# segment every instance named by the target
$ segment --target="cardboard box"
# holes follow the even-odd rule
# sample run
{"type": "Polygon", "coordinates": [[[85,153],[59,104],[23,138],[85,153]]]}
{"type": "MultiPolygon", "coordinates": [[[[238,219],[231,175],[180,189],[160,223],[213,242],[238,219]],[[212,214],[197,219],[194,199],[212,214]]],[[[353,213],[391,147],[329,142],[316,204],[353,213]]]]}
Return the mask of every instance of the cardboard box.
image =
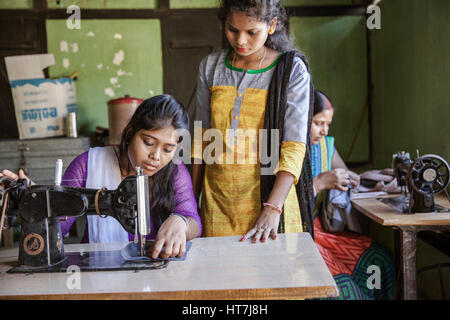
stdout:
{"type": "Polygon", "coordinates": [[[77,112],[77,103],[75,85],[72,78],[45,79],[43,69],[55,64],[55,62],[53,54],[39,54],[37,55],[29,55],[5,57],[5,61],[12,92],[16,117],[20,139],[31,139],[57,136],[61,136],[65,134],[65,118],[68,112],[77,112]]]}

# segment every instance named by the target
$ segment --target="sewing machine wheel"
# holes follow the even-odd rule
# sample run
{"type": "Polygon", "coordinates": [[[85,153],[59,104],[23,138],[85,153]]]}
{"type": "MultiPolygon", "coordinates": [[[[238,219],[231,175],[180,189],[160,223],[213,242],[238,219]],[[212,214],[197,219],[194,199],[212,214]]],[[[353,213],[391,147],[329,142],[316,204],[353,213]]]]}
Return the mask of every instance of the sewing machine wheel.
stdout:
{"type": "Polygon", "coordinates": [[[414,161],[410,169],[409,176],[410,184],[414,190],[422,194],[432,194],[439,193],[447,187],[449,183],[449,176],[450,168],[447,162],[442,158],[436,155],[424,155],[414,160],[414,161]]]}

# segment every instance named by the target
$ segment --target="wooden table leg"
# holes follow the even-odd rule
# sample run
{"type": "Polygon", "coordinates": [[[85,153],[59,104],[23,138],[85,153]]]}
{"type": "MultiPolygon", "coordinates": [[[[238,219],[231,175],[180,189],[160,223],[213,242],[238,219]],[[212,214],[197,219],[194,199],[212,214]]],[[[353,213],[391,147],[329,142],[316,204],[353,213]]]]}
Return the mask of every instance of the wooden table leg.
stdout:
{"type": "Polygon", "coordinates": [[[403,284],[402,288],[403,298],[405,300],[417,300],[418,296],[417,279],[417,272],[416,249],[417,231],[415,227],[400,227],[400,252],[401,262],[402,280],[403,284]]]}
{"type": "Polygon", "coordinates": [[[401,231],[396,227],[394,227],[394,255],[395,265],[396,283],[396,287],[394,295],[394,300],[401,300],[402,296],[402,281],[403,283],[402,276],[402,262],[400,250],[401,245],[400,244],[400,239],[401,231]]]}

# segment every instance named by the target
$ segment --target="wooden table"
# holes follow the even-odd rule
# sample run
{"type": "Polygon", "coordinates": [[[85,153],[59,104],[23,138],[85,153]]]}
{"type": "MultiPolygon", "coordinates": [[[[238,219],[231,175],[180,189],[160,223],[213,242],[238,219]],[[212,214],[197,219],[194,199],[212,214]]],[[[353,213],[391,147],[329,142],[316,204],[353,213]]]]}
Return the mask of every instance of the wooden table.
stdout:
{"type": "MultiPolygon", "coordinates": [[[[297,299],[327,297],[335,297],[339,294],[336,284],[309,233],[279,234],[277,240],[261,243],[239,242],[240,236],[227,237],[199,238],[192,240],[192,246],[185,261],[171,261],[166,268],[154,270],[86,272],[80,272],[80,289],[68,289],[67,281],[74,274],[61,273],[8,274],[5,272],[15,265],[17,261],[18,249],[0,249],[0,299],[175,299],[179,300],[190,299],[297,299]]],[[[65,245],[65,251],[120,250],[126,243],[115,244],[87,244],[65,245]]]]}
{"type": "MultiPolygon", "coordinates": [[[[417,272],[416,249],[417,233],[421,231],[432,230],[430,231],[446,230],[450,229],[450,212],[428,213],[405,214],[397,211],[388,205],[381,202],[374,198],[356,199],[351,200],[353,207],[374,221],[384,226],[390,226],[400,230],[399,248],[403,287],[402,295],[405,300],[416,300],[418,296],[417,279],[417,272]]],[[[450,209],[450,204],[447,199],[443,194],[438,194],[435,198],[435,203],[450,209]]],[[[383,197],[396,197],[401,195],[397,194],[395,195],[380,196],[383,197]]]]}

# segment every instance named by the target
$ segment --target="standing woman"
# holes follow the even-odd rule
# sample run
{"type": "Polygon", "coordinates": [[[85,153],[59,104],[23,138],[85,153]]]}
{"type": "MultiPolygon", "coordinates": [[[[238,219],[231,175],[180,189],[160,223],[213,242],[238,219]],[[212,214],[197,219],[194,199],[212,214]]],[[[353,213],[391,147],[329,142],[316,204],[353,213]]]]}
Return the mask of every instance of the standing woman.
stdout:
{"type": "Polygon", "coordinates": [[[214,152],[208,142],[194,137],[193,158],[193,188],[197,201],[201,193],[201,216],[204,236],[219,236],[244,235],[242,241],[251,238],[253,242],[265,241],[270,237],[275,240],[278,232],[296,232],[307,231],[313,234],[312,217],[312,179],[309,157],[309,133],[312,116],[312,87],[308,65],[304,56],[295,50],[286,28],[287,16],[279,1],[259,0],[222,0],[219,17],[223,22],[230,49],[210,54],[202,60],[199,69],[195,130],[202,132],[203,140],[207,140],[213,135],[214,152]],[[270,163],[260,161],[265,155],[265,150],[275,150],[270,155],[270,163]],[[260,142],[261,128],[267,133],[265,141],[260,142]],[[273,130],[280,135],[271,137],[273,130]]]}

